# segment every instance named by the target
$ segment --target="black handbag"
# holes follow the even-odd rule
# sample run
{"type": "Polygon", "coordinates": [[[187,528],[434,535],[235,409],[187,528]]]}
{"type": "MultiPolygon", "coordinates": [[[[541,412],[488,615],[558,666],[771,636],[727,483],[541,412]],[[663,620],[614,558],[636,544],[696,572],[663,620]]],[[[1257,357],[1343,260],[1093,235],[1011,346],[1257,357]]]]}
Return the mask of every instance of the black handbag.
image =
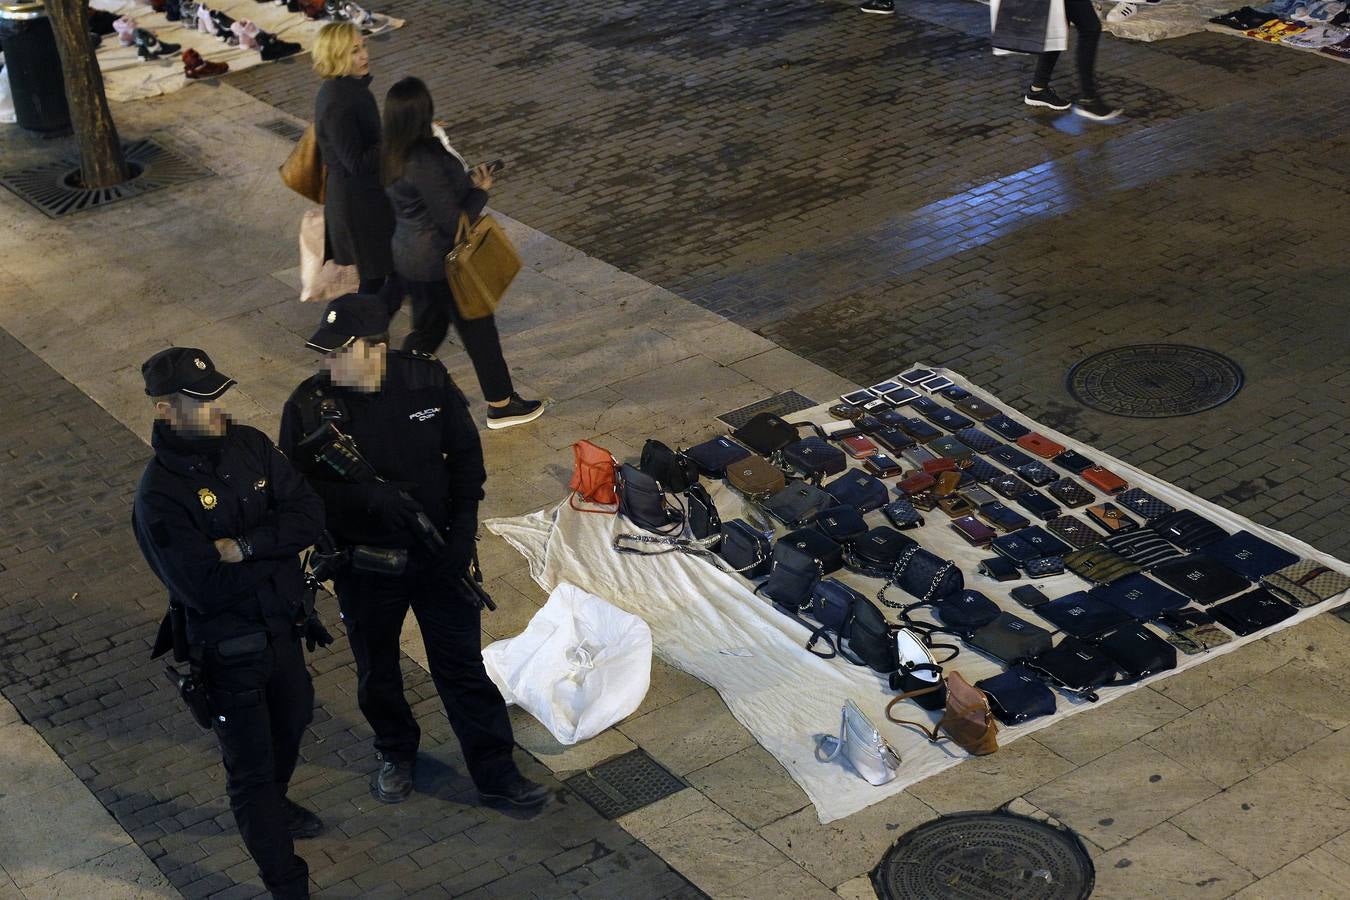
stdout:
{"type": "Polygon", "coordinates": [[[1280,599],[1265,588],[1259,588],[1212,607],[1210,611],[1215,620],[1240,636],[1248,635],[1282,621],[1296,614],[1296,608],[1280,599]]]}
{"type": "Polygon", "coordinates": [[[1036,613],[1065,633],[1077,637],[1088,637],[1102,633],[1131,621],[1132,617],[1121,609],[1084,591],[1079,591],[1056,599],[1035,608],[1036,613]]]}
{"type": "Polygon", "coordinates": [[[1193,600],[1205,605],[1212,604],[1245,590],[1251,586],[1251,582],[1218,562],[1200,554],[1191,555],[1157,565],[1149,573],[1163,583],[1193,600]]]}
{"type": "Polygon", "coordinates": [[[880,508],[886,504],[888,497],[887,486],[879,479],[858,469],[852,469],[823,487],[839,503],[854,507],[863,513],[880,508]]]}
{"type": "Polygon", "coordinates": [[[894,572],[896,564],[907,550],[918,545],[912,539],[887,526],[877,526],[845,547],[844,562],[851,570],[867,576],[888,579],[894,572]]]}
{"type": "Polygon", "coordinates": [[[770,539],[741,519],[733,519],[722,524],[722,537],[718,550],[719,555],[728,566],[748,579],[758,578],[768,573],[772,564],[770,539]]]}
{"type": "Polygon", "coordinates": [[[773,564],[768,579],[756,588],[756,593],[762,593],[780,607],[796,612],[805,609],[809,603],[816,585],[822,575],[820,563],[809,553],[792,545],[786,545],[781,543],[775,545],[772,557],[773,564]]]}
{"type": "Polygon", "coordinates": [[[1023,666],[1015,665],[998,675],[978,681],[975,686],[987,693],[993,713],[1005,725],[1011,726],[1056,712],[1056,702],[1054,694],[1035,673],[1023,666]]]}
{"type": "Polygon", "coordinates": [[[855,602],[843,637],[847,640],[849,653],[862,663],[877,672],[888,674],[897,670],[896,646],[892,636],[893,628],[879,609],[864,597],[855,602]]]}
{"type": "Polygon", "coordinates": [[[660,441],[650,439],[645,442],[639,462],[639,469],[657,481],[665,490],[678,493],[688,490],[689,486],[698,483],[699,476],[696,464],[682,453],[673,450],[660,441]]]}
{"type": "Polygon", "coordinates": [[[826,508],[836,505],[835,499],[816,486],[794,479],[781,490],[775,493],[762,502],[762,508],[772,516],[790,527],[796,527],[809,521],[826,508]]]}
{"type": "Polygon", "coordinates": [[[657,534],[668,535],[678,534],[682,530],[685,518],[682,510],[673,507],[668,501],[662,485],[655,479],[625,462],[618,470],[619,512],[640,528],[657,534]]]}
{"type": "Polygon", "coordinates": [[[867,603],[864,596],[843,583],[831,578],[824,578],[819,581],[813,590],[809,608],[803,612],[818,623],[804,649],[822,658],[832,658],[838,654],[838,639],[846,632],[856,602],[867,603]],[[816,643],[822,639],[829,648],[829,652],[821,652],[814,649],[816,643]]]}
{"type": "Polygon", "coordinates": [[[750,455],[750,451],[725,436],[719,436],[710,440],[685,450],[685,456],[692,460],[701,472],[708,477],[724,478],[727,466],[750,455]]]}
{"type": "Polygon", "coordinates": [[[851,543],[868,532],[868,527],[861,513],[855,507],[838,505],[829,508],[818,514],[813,521],[813,526],[831,539],[842,545],[851,543]]]}
{"type": "Polygon", "coordinates": [[[1140,623],[1131,623],[1103,636],[1097,643],[1100,648],[1130,680],[1138,680],[1159,672],[1174,669],[1177,663],[1177,648],[1140,623]]]}
{"type": "Polygon", "coordinates": [[[1228,533],[1220,527],[1191,510],[1181,509],[1162,517],[1150,524],[1153,530],[1163,538],[1186,550],[1196,550],[1229,537],[1228,533]]]}
{"type": "Polygon", "coordinates": [[[742,427],[734,430],[731,435],[735,440],[762,456],[769,456],[782,449],[797,439],[797,426],[788,423],[780,417],[771,413],[759,413],[753,417],[742,427]]]}
{"type": "Polygon", "coordinates": [[[1086,642],[1067,636],[1056,646],[1025,662],[1026,667],[1048,678],[1054,683],[1090,702],[1099,700],[1095,689],[1115,682],[1121,674],[1115,663],[1100,649],[1086,642]]]}
{"type": "MultiPolygon", "coordinates": [[[[964,589],[964,580],[962,572],[952,561],[943,559],[915,544],[905,550],[899,560],[888,584],[896,584],[913,596],[925,601],[940,600],[954,595],[964,589]]],[[[888,606],[900,607],[882,599],[888,606]]]]}
{"type": "Polygon", "coordinates": [[[721,533],[722,525],[720,516],[713,500],[702,484],[695,482],[685,491],[685,502],[689,527],[693,537],[702,540],[721,533]]]}
{"type": "Polygon", "coordinates": [[[976,630],[967,640],[970,645],[1007,664],[1012,664],[1040,655],[1051,648],[1050,632],[1034,624],[1002,611],[994,620],[976,630]]]}
{"type": "Polygon", "coordinates": [[[842,472],[847,466],[847,459],[843,451],[819,437],[810,436],[787,445],[781,452],[781,459],[804,477],[817,484],[824,476],[842,472]]]}
{"type": "Polygon", "coordinates": [[[781,548],[789,546],[806,553],[816,560],[823,574],[830,574],[842,567],[842,546],[816,528],[805,527],[785,534],[775,543],[774,554],[776,559],[781,548]]]}
{"type": "Polygon", "coordinates": [[[1001,608],[980,592],[967,589],[933,604],[934,615],[945,627],[964,638],[993,621],[1001,614],[1001,608]]]}

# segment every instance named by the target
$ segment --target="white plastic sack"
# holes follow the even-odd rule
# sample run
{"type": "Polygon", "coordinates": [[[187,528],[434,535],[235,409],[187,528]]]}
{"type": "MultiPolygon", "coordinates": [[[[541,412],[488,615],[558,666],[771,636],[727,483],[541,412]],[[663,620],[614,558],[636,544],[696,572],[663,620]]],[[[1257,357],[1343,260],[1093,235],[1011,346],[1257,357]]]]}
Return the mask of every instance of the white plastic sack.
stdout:
{"type": "Polygon", "coordinates": [[[304,213],[299,232],[300,256],[301,302],[318,301],[324,302],[359,290],[359,276],[355,266],[343,266],[324,259],[325,241],[325,223],[322,209],[312,209],[304,213]]]}
{"type": "MultiPolygon", "coordinates": [[[[11,124],[17,122],[15,109],[9,81],[8,66],[0,67],[0,123],[11,124]]],[[[0,54],[0,64],[4,58],[0,54]]]]}
{"type": "Polygon", "coordinates": [[[640,618],[570,584],[560,582],[521,635],[492,643],[482,651],[486,670],[508,703],[518,704],[542,723],[561,744],[570,745],[594,736],[632,713],[643,701],[650,683],[652,637],[648,625],[640,618]]]}

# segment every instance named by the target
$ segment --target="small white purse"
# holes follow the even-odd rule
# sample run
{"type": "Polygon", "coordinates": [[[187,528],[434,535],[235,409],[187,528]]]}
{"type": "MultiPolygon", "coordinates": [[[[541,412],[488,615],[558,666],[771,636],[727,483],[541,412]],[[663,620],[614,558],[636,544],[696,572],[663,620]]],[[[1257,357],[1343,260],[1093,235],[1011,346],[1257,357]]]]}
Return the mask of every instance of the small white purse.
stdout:
{"type": "Polygon", "coordinates": [[[873,785],[882,785],[895,779],[901,762],[899,755],[893,750],[866,716],[850,699],[842,706],[840,733],[837,738],[832,735],[824,736],[821,741],[821,750],[826,743],[833,743],[833,747],[821,760],[830,762],[842,754],[859,775],[873,785]]]}

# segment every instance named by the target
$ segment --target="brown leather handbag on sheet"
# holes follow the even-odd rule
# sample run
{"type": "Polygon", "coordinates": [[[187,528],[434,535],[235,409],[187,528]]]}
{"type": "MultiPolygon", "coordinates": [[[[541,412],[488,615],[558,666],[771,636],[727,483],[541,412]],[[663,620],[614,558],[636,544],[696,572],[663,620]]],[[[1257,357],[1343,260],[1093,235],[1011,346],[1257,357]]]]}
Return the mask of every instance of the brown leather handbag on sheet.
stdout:
{"type": "Polygon", "coordinates": [[[321,157],[316,134],[315,127],[312,123],[307,128],[293,150],[279,168],[279,174],[284,184],[292,190],[318,204],[323,204],[325,199],[326,179],[326,169],[321,157]]]}
{"type": "Polygon", "coordinates": [[[786,485],[786,478],[783,472],[762,456],[752,454],[727,466],[725,472],[725,478],[728,484],[747,497],[753,499],[763,498],[783,489],[786,485]]]}
{"type": "Polygon", "coordinates": [[[937,726],[931,727],[922,723],[894,718],[892,708],[898,703],[917,695],[938,690],[938,685],[901,694],[892,699],[886,708],[886,717],[890,722],[915,726],[923,731],[933,743],[941,740],[940,731],[972,755],[988,755],[998,750],[996,735],[998,730],[986,693],[966,681],[957,671],[946,674],[947,697],[943,715],[937,726]]]}
{"type": "Polygon", "coordinates": [[[492,315],[505,292],[522,266],[520,257],[502,229],[491,215],[483,215],[471,224],[467,215],[462,214],[456,234],[455,244],[444,260],[446,276],[459,312],[464,320],[482,319],[492,315]]]}
{"type": "Polygon", "coordinates": [[[569,505],[578,511],[614,514],[618,513],[618,499],[616,487],[616,461],[610,452],[586,439],[573,443],[574,469],[570,484],[573,493],[569,496],[569,505]],[[578,501],[589,504],[595,504],[595,508],[578,505],[578,501]]]}

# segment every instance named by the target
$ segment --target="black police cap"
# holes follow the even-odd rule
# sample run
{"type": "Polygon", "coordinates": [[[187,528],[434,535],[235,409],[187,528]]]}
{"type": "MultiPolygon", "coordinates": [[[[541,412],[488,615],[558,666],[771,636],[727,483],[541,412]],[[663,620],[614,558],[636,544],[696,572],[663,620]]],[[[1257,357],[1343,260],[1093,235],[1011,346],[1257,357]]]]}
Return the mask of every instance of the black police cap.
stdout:
{"type": "Polygon", "coordinates": [[[198,348],[172,347],[155,354],[144,363],[141,369],[145,384],[146,394],[150,396],[163,396],[180,393],[197,400],[209,400],[217,398],[237,382],[217,370],[208,355],[198,348]]]}
{"type": "Polygon", "coordinates": [[[306,343],[308,348],[324,353],[332,352],[348,346],[356,339],[385,334],[389,329],[390,315],[384,301],[373,295],[347,294],[332,301],[326,306],[319,328],[306,343]]]}

